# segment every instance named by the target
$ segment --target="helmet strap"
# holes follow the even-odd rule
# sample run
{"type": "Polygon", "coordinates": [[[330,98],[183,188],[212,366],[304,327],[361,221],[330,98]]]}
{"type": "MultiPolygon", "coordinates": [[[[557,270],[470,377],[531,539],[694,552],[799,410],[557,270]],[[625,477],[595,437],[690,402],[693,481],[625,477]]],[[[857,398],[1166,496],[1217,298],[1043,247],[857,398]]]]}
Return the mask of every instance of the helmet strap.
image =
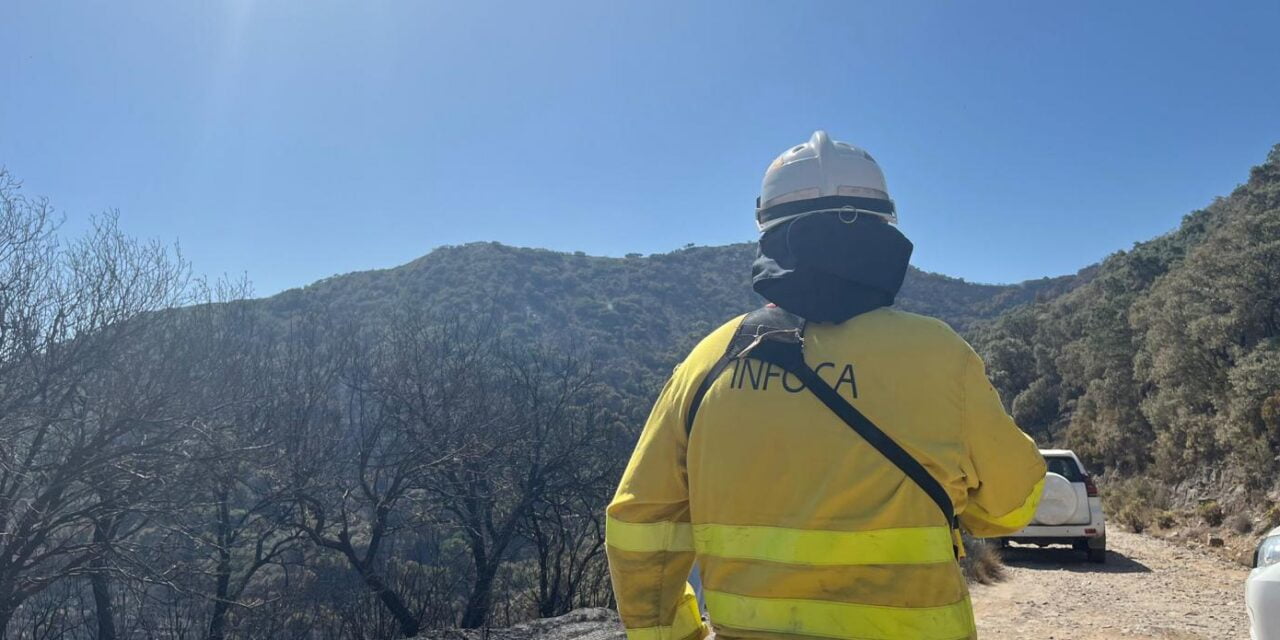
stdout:
{"type": "Polygon", "coordinates": [[[793,222],[801,218],[816,214],[836,214],[839,220],[846,224],[851,224],[856,222],[861,214],[871,215],[881,219],[890,224],[897,224],[897,215],[848,206],[845,207],[821,209],[798,213],[763,222],[757,222],[758,231],[763,233],[784,223],[793,222]]]}

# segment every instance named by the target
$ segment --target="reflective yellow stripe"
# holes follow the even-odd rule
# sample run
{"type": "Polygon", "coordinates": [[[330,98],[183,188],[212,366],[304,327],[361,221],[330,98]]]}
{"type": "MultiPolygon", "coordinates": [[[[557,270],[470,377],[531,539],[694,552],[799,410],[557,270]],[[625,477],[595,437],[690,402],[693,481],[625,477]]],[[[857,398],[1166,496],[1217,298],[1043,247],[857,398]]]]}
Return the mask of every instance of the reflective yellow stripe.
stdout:
{"type": "Polygon", "coordinates": [[[686,592],[677,608],[672,625],[658,626],[626,630],[627,640],[683,640],[695,635],[701,639],[702,620],[696,600],[690,588],[686,585],[686,592]]]}
{"type": "Polygon", "coordinates": [[[961,640],[975,635],[971,608],[967,598],[951,605],[928,608],[902,608],[808,600],[757,598],[712,591],[704,591],[710,616],[716,625],[748,630],[801,635],[820,636],[845,640],[961,640]]]}
{"type": "Polygon", "coordinates": [[[1035,486],[1021,506],[993,521],[997,525],[1013,528],[1021,528],[1027,526],[1032,520],[1040,502],[1044,487],[1045,481],[1043,477],[1035,486]]]}
{"type": "Polygon", "coordinates": [[[1042,478],[1034,487],[1022,505],[1006,514],[998,517],[992,516],[976,503],[972,503],[966,508],[966,512],[993,526],[1012,531],[1017,531],[1027,526],[1033,518],[1038,507],[1044,489],[1044,479],[1042,478]]]}
{"type": "Polygon", "coordinates": [[[666,522],[644,523],[629,523],[609,517],[606,520],[606,543],[619,550],[640,552],[675,551],[693,551],[692,529],[689,523],[666,522]]]}
{"type": "Polygon", "coordinates": [[[694,526],[694,540],[699,554],[729,558],[759,560],[783,563],[813,565],[920,564],[951,562],[955,560],[951,531],[944,527],[923,527],[852,531],[810,530],[772,527],[702,524],[694,526]]]}
{"type": "Polygon", "coordinates": [[[961,530],[957,528],[950,531],[951,535],[952,543],[956,558],[961,559],[967,557],[967,555],[961,530]]]}

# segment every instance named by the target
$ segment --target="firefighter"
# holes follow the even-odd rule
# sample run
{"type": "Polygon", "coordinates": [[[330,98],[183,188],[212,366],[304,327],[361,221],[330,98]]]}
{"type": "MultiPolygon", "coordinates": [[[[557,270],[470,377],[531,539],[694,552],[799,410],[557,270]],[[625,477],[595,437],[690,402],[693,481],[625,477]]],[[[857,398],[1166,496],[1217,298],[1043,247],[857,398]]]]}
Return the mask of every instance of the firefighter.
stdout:
{"type": "Polygon", "coordinates": [[[960,527],[982,537],[1008,534],[1027,526],[1037,506],[1046,468],[1035,444],[1007,415],[974,350],[944,322],[891,308],[906,271],[913,246],[897,228],[897,212],[878,164],[867,151],[818,133],[783,153],[767,168],[756,210],[760,247],[753,268],[753,287],[771,306],[727,323],[701,341],[668,380],[652,410],[607,512],[606,543],[615,594],[629,640],[690,640],[710,633],[686,577],[697,560],[709,617],[719,638],[832,638],[852,640],[957,640],[976,637],[972,610],[958,562],[960,527]]]}

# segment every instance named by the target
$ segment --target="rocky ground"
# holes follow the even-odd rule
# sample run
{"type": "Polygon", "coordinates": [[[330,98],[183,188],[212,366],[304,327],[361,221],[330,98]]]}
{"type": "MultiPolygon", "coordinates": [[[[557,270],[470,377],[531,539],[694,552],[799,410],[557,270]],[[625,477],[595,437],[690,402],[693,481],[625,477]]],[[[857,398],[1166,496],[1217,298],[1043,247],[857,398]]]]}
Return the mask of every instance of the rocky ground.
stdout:
{"type": "MultiPolygon", "coordinates": [[[[972,594],[980,635],[985,640],[1243,640],[1249,637],[1242,592],[1247,570],[1205,549],[1196,550],[1165,540],[1112,530],[1108,563],[1100,565],[1086,562],[1082,553],[1063,548],[1016,547],[1005,550],[1006,580],[990,586],[973,586],[972,594]]],[[[434,640],[625,640],[614,612],[605,609],[586,609],[559,618],[537,621],[507,629],[469,632],[438,631],[424,637],[434,640]]]]}

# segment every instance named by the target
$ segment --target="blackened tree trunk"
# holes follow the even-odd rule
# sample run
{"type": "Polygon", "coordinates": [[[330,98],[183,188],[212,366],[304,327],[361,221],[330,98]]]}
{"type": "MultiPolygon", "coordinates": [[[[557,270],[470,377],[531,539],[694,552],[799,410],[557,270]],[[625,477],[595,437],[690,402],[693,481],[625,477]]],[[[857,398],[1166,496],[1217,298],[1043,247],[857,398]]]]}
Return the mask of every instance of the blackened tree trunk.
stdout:
{"type": "Polygon", "coordinates": [[[465,629],[473,629],[482,627],[487,620],[491,602],[492,587],[497,571],[497,562],[486,561],[484,554],[480,552],[475,559],[477,574],[466,604],[460,626],[465,629]]]}
{"type": "Polygon", "coordinates": [[[0,638],[9,638],[7,630],[11,620],[16,611],[20,603],[16,602],[11,599],[0,601],[0,638]]]}
{"type": "Polygon", "coordinates": [[[219,559],[216,571],[215,598],[210,616],[209,628],[207,636],[208,640],[221,640],[225,639],[226,618],[229,610],[231,599],[230,589],[231,571],[231,560],[229,550],[224,546],[219,553],[219,559]]]}
{"type": "Polygon", "coordinates": [[[399,595],[387,585],[383,579],[375,572],[366,568],[364,564],[360,563],[357,568],[366,585],[379,599],[396,620],[402,634],[406,638],[416,637],[421,632],[421,625],[418,617],[414,615],[399,595]]]}
{"type": "Polygon", "coordinates": [[[115,626],[113,605],[110,592],[110,582],[108,574],[109,564],[107,560],[108,546],[110,542],[108,527],[100,519],[95,521],[93,529],[94,555],[87,563],[91,570],[89,578],[94,602],[97,627],[97,640],[115,640],[117,636],[115,626]]]}

